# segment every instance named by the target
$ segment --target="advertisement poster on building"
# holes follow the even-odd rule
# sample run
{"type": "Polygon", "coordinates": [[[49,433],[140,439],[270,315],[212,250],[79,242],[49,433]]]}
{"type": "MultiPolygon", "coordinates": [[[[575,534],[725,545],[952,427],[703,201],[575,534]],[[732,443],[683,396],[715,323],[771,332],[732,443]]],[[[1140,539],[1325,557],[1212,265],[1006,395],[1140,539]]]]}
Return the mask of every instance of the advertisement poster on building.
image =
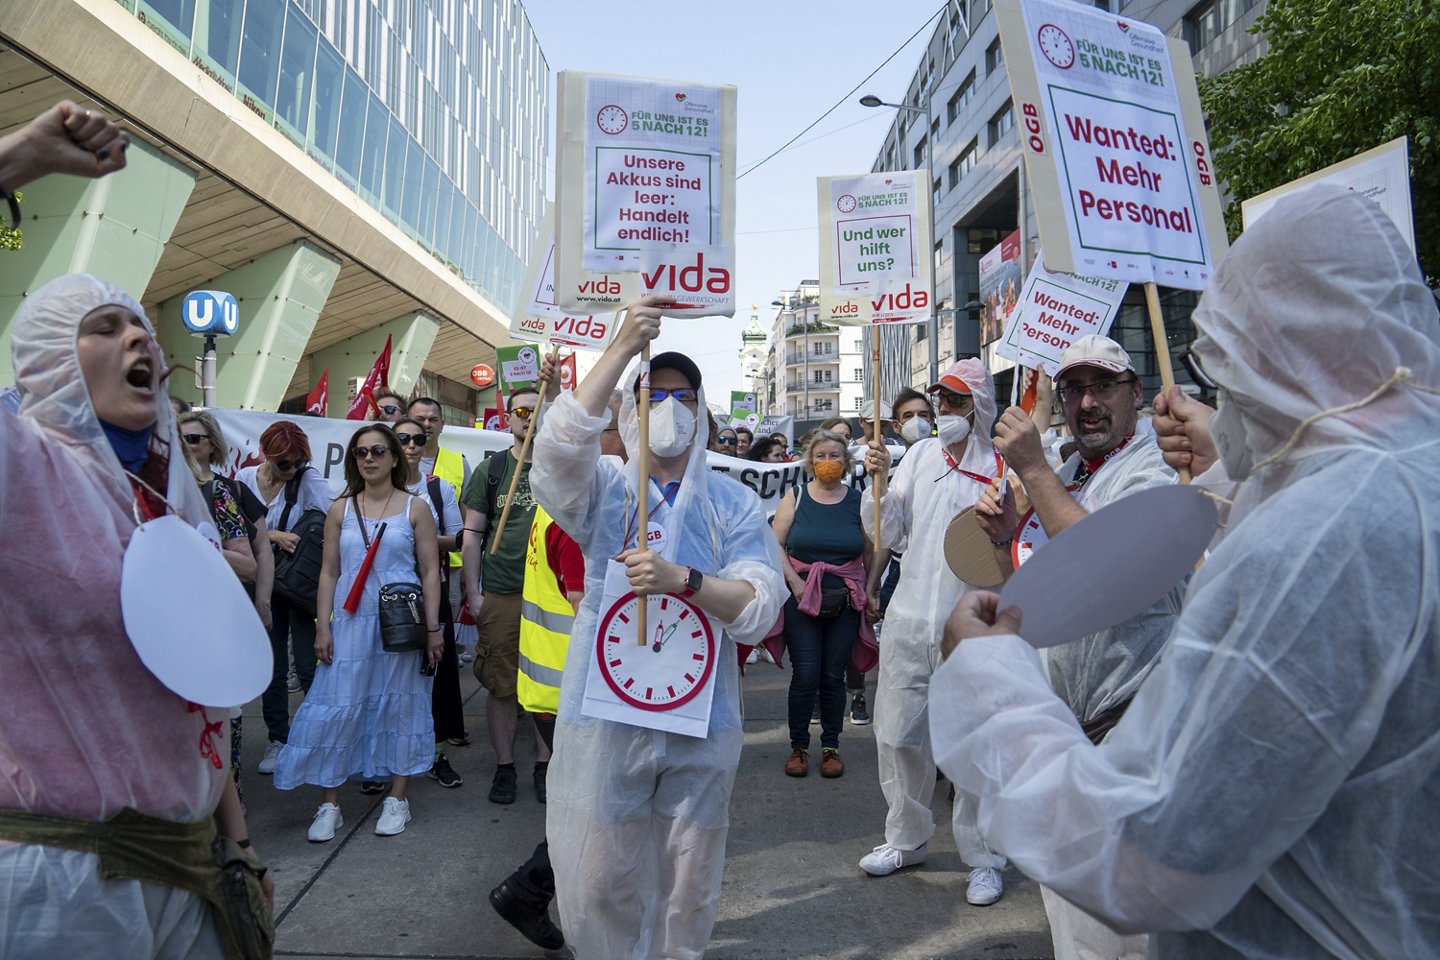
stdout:
{"type": "Polygon", "coordinates": [[[980,300],[982,304],[981,319],[981,344],[987,344],[999,339],[1006,328],[1019,300],[1022,281],[1020,258],[1020,237],[1018,229],[1004,238],[1002,242],[983,255],[979,263],[980,300]]]}
{"type": "Polygon", "coordinates": [[[1129,286],[1126,282],[1105,278],[1089,278],[1052,272],[1045,268],[1043,254],[1037,257],[1025,282],[1018,305],[1011,315],[1004,334],[995,347],[995,354],[1029,368],[1041,367],[1051,378],[1057,374],[1061,355],[1074,341],[1091,334],[1107,335],[1129,286]]]}
{"type": "Polygon", "coordinates": [[[554,282],[559,308],[572,312],[617,309],[634,296],[627,290],[638,280],[637,292],[669,295],[689,306],[673,311],[673,316],[730,316],[734,314],[735,87],[564,70],[557,79],[558,150],[554,282]]]}
{"type": "Polygon", "coordinates": [[[1187,44],[1169,39],[1152,25],[1065,0],[997,0],[995,7],[1041,237],[1053,270],[1134,282],[1150,282],[1188,289],[1204,289],[1227,245],[1220,202],[1187,44]]]}
{"type": "MultiPolygon", "coordinates": [[[[547,204],[528,268],[521,302],[511,320],[510,333],[515,339],[601,351],[609,344],[617,326],[613,312],[608,310],[597,316],[589,313],[573,315],[561,309],[555,289],[554,270],[554,204],[547,204]]],[[[628,303],[639,295],[639,274],[615,274],[614,280],[619,286],[620,303],[628,303]]],[[[585,274],[582,283],[593,283],[601,277],[585,274]]]]}
{"type": "Polygon", "coordinates": [[[820,315],[822,322],[854,325],[927,321],[931,313],[930,205],[928,176],[922,171],[899,171],[818,178],[818,203],[820,250],[820,315]]]}
{"type": "Polygon", "coordinates": [[[1415,251],[1414,224],[1408,153],[1408,137],[1403,136],[1356,156],[1241,202],[1244,229],[1248,229],[1283,197],[1321,183],[1333,184],[1359,193],[1377,203],[1395,223],[1411,250],[1415,251]]]}

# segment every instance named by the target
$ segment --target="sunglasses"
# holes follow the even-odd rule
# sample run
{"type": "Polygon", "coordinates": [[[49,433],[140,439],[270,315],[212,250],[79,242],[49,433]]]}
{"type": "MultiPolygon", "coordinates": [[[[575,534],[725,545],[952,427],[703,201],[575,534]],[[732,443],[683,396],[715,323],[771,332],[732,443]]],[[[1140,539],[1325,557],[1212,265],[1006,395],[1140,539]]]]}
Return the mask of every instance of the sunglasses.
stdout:
{"type": "Polygon", "coordinates": [[[390,452],[388,445],[382,444],[376,444],[368,446],[359,446],[355,448],[353,456],[358,460],[362,460],[377,459],[390,452]]]}
{"type": "Polygon", "coordinates": [[[400,407],[393,405],[380,405],[378,408],[384,415],[393,415],[400,412],[400,407]]]}
{"type": "Polygon", "coordinates": [[[529,419],[533,412],[533,408],[526,406],[517,406],[506,412],[508,416],[523,419],[529,419]]]}
{"type": "Polygon", "coordinates": [[[198,445],[209,440],[208,436],[202,433],[200,434],[188,434],[182,435],[182,439],[188,444],[192,446],[198,445]]]}
{"type": "Polygon", "coordinates": [[[651,387],[649,391],[649,399],[651,404],[658,404],[663,402],[669,397],[673,397],[683,403],[693,403],[697,401],[698,397],[697,391],[693,388],[681,388],[673,389],[655,388],[651,387]]]}
{"type": "Polygon", "coordinates": [[[399,443],[403,446],[409,445],[424,446],[427,441],[427,435],[423,433],[417,434],[404,433],[396,431],[395,435],[399,443]]]}
{"type": "Polygon", "coordinates": [[[729,446],[738,446],[738,440],[733,438],[718,437],[716,441],[718,445],[729,446]]]}
{"type": "Polygon", "coordinates": [[[274,467],[279,470],[284,471],[289,471],[304,465],[309,461],[303,460],[279,460],[274,462],[274,467]]]}

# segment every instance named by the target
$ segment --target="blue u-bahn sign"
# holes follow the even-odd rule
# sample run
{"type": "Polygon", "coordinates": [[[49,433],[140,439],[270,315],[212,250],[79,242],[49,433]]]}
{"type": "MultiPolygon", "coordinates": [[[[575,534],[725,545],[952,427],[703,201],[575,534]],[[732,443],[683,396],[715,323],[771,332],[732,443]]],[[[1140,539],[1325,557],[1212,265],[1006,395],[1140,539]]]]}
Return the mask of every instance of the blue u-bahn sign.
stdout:
{"type": "Polygon", "coordinates": [[[233,295],[220,291],[196,291],[187,295],[182,304],[182,320],[187,329],[195,336],[231,336],[238,330],[239,313],[237,300],[233,295]]]}

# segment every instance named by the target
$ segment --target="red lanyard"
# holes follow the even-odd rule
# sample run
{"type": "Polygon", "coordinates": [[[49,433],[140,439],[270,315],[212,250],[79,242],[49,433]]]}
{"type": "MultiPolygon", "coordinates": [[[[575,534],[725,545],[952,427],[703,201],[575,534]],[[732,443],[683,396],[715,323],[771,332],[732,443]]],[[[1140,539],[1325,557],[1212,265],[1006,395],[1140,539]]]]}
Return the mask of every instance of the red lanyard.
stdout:
{"type": "Polygon", "coordinates": [[[997,450],[995,451],[996,473],[994,477],[989,477],[960,468],[957,462],[946,447],[942,447],[942,452],[949,468],[968,478],[988,486],[1000,477],[1003,471],[1003,459],[997,450]]]}
{"type": "Polygon", "coordinates": [[[1133,430],[1121,443],[1098,459],[1093,461],[1082,459],[1073,481],[1081,486],[1098,473],[1101,468],[1124,449],[1133,439],[1135,435],[1133,430]]]}

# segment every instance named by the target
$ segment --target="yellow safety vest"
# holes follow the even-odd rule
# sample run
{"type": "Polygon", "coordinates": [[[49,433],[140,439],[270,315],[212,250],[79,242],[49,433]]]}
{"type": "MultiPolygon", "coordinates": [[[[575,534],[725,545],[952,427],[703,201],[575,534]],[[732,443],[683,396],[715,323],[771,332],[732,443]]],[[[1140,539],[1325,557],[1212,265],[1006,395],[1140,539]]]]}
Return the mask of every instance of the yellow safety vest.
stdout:
{"type": "MultiPolygon", "coordinates": [[[[434,466],[434,475],[449,483],[453,489],[458,503],[464,483],[464,464],[462,455],[442,448],[438,448],[434,466]]],[[[452,551],[449,555],[450,570],[460,569],[462,563],[462,554],[458,551],[452,551]]],[[[446,534],[452,536],[460,531],[447,529],[446,534]]]]}
{"type": "Polygon", "coordinates": [[[517,686],[517,697],[524,709],[533,713],[556,713],[558,709],[560,686],[574,620],[574,611],[549,564],[547,550],[547,534],[554,520],[537,504],[526,553],[526,567],[522,595],[517,686]]]}

